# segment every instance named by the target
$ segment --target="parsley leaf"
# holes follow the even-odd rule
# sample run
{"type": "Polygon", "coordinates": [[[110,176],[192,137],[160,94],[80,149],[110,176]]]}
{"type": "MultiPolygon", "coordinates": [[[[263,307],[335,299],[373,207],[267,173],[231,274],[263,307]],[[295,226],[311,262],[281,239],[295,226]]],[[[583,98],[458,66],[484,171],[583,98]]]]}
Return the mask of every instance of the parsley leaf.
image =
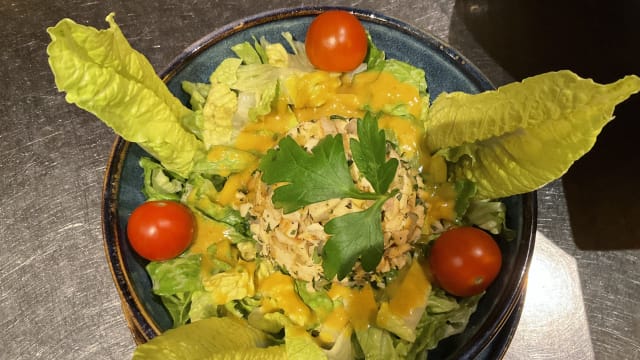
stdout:
{"type": "Polygon", "coordinates": [[[332,280],[335,275],[340,280],[350,273],[357,260],[360,259],[364,271],[373,271],[381,260],[384,250],[384,243],[381,219],[381,206],[394,194],[389,194],[378,199],[372,206],[365,210],[343,215],[330,220],[325,226],[325,233],[331,235],[323,247],[323,268],[325,277],[332,280]]]}
{"type": "Polygon", "coordinates": [[[311,204],[337,198],[378,199],[376,194],[363,192],[357,189],[350,174],[342,141],[342,136],[339,134],[335,136],[325,136],[309,153],[289,136],[282,139],[278,144],[278,148],[269,150],[260,162],[259,168],[262,172],[262,179],[266,184],[287,183],[276,188],[273,193],[272,200],[275,206],[283,209],[284,213],[289,213],[311,204]]]}
{"type": "Polygon", "coordinates": [[[385,194],[394,178],[399,163],[398,159],[394,158],[386,160],[386,139],[384,131],[378,129],[378,117],[367,112],[362,120],[358,121],[358,140],[354,139],[349,140],[353,159],[359,170],[371,184],[374,189],[378,194],[385,194]]]}

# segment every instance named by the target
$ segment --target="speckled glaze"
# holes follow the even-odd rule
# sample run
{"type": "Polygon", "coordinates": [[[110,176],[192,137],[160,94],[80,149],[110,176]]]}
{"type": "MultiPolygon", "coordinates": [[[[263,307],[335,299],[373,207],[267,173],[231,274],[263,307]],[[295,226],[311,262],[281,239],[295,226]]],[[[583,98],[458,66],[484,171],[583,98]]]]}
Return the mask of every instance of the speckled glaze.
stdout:
{"type": "MultiPolygon", "coordinates": [[[[138,146],[118,138],[114,143],[104,182],[103,205],[103,229],[106,253],[123,305],[123,309],[137,343],[144,342],[171,327],[171,320],[158,298],[151,293],[151,283],[144,269],[146,262],[132,251],[126,239],[127,220],[132,210],[145,199],[141,191],[143,181],[142,170],[137,164],[141,156],[149,156],[138,146]]],[[[536,194],[532,193],[503,199],[508,209],[507,226],[517,232],[516,240],[500,242],[503,258],[503,270],[480,303],[465,332],[442,341],[436,350],[429,352],[429,359],[463,359],[482,358],[493,359],[502,357],[518,322],[526,283],[525,279],[533,251],[536,222],[536,194]]],[[[471,64],[454,49],[431,36],[394,19],[373,12],[348,8],[361,19],[376,44],[388,57],[408,62],[425,70],[431,100],[442,92],[459,91],[474,93],[494,88],[492,84],[471,64]]],[[[272,11],[243,19],[219,29],[193,44],[177,57],[161,75],[171,91],[186,104],[188,99],[179,86],[183,80],[206,82],[209,75],[223,59],[234,55],[229,48],[235,44],[264,36],[271,41],[281,41],[280,32],[290,31],[296,39],[304,39],[306,28],[314,16],[330,7],[306,7],[272,11]]]]}

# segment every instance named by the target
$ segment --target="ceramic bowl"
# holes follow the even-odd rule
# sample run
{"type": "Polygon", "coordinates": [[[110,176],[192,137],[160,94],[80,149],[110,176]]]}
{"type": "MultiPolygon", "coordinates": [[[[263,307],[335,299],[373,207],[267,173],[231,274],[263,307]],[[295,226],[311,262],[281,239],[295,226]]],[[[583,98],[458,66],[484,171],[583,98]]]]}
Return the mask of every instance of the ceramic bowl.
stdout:
{"type": "MultiPolygon", "coordinates": [[[[172,326],[171,318],[151,291],[151,282],[144,269],[146,262],[132,251],[126,238],[127,219],[134,208],[145,200],[142,191],[142,171],[138,164],[140,157],[148,155],[138,146],[118,138],[114,144],[105,177],[103,199],[103,228],[106,254],[123,304],[123,309],[137,343],[144,342],[172,326]]],[[[518,321],[526,282],[526,276],[533,250],[536,221],[536,199],[535,192],[503,199],[508,209],[507,226],[516,231],[516,239],[500,243],[503,254],[503,267],[500,274],[481,301],[464,332],[441,342],[436,350],[429,352],[429,359],[489,358],[494,359],[502,356],[509,343],[518,321]]],[[[488,79],[456,50],[432,36],[399,21],[374,12],[348,8],[341,8],[353,12],[362,22],[371,35],[375,44],[386,53],[388,57],[408,62],[425,70],[429,93],[432,100],[441,92],[460,91],[474,93],[495,88],[488,79]]],[[[214,31],[191,46],[178,56],[161,75],[171,91],[187,105],[188,99],[180,85],[183,80],[207,82],[209,75],[222,60],[233,55],[230,49],[232,45],[264,36],[271,41],[281,41],[280,32],[290,31],[296,39],[304,39],[306,30],[312,18],[329,7],[302,8],[277,10],[243,19],[214,31]]]]}

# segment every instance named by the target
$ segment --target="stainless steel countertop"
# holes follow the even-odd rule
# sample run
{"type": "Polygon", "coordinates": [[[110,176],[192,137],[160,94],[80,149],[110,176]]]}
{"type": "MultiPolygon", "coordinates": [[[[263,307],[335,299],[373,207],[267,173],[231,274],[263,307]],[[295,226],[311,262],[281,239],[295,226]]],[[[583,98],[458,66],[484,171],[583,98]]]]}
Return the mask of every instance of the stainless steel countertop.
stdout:
{"type": "MultiPolygon", "coordinates": [[[[113,10],[127,38],[160,71],[189,44],[222,25],[250,14],[277,8],[302,5],[349,5],[378,11],[427,31],[457,48],[498,85],[540,72],[566,67],[600,81],[609,81],[626,73],[640,73],[637,42],[640,4],[606,5],[591,1],[569,2],[489,0],[373,1],[188,1],[46,1],[0,1],[0,81],[2,85],[0,131],[0,359],[128,359],[134,347],[106,261],[101,234],[100,211],[102,180],[114,134],[90,115],[66,103],[54,85],[44,50],[49,41],[45,29],[65,17],[103,29],[105,16],[113,10]]],[[[635,178],[639,164],[635,146],[639,127],[640,103],[637,98],[616,110],[618,118],[605,128],[593,152],[578,162],[562,180],[555,181],[539,191],[538,237],[523,316],[506,359],[640,359],[640,191],[635,178]]]]}

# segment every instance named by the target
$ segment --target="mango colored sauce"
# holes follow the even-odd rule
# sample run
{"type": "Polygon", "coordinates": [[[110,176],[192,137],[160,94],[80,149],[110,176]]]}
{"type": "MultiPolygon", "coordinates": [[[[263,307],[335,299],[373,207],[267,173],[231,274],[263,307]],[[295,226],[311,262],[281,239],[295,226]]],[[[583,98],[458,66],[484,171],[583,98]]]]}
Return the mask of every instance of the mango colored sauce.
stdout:
{"type": "MultiPolygon", "coordinates": [[[[231,243],[225,233],[229,229],[224,224],[210,220],[198,212],[194,212],[196,220],[196,235],[189,249],[189,253],[206,255],[210,246],[216,244],[215,258],[234,265],[237,258],[237,250],[231,243]]],[[[213,265],[209,256],[202,256],[201,261],[201,275],[205,277],[212,272],[213,265]]]]}
{"type": "MultiPolygon", "coordinates": [[[[277,99],[273,111],[244,127],[236,140],[235,147],[249,152],[261,154],[274,147],[286,132],[301,122],[334,115],[346,117],[363,117],[365,106],[376,112],[398,104],[405,104],[407,111],[418,119],[422,111],[420,97],[416,88],[400,82],[388,73],[372,72],[358,74],[351,79],[324,72],[313,72],[289,80],[285,85],[293,104],[283,98],[277,99]]],[[[337,306],[320,320],[297,294],[293,278],[278,271],[258,280],[254,275],[257,291],[262,297],[261,311],[282,311],[299,327],[312,322],[321,323],[318,340],[330,342],[336,336],[335,332],[350,325],[357,331],[376,323],[378,307],[373,289],[368,284],[360,289],[347,287],[339,283],[333,283],[328,294],[337,306]]],[[[393,129],[402,152],[409,157],[419,157],[421,164],[437,185],[427,186],[421,197],[429,203],[425,226],[440,219],[454,219],[453,189],[446,181],[446,166],[442,158],[430,157],[422,145],[423,130],[420,125],[405,118],[384,114],[379,119],[380,128],[393,129]]],[[[425,303],[431,288],[425,264],[415,262],[403,275],[402,280],[390,286],[388,304],[391,311],[399,316],[406,316],[425,303]]],[[[216,254],[223,259],[230,255],[231,245],[224,235],[224,229],[209,222],[198,221],[198,235],[191,251],[204,253],[210,244],[217,243],[216,254]]],[[[221,192],[217,194],[216,200],[224,205],[232,204],[236,192],[244,186],[257,166],[257,162],[244,171],[230,176],[221,192]]],[[[205,260],[203,267],[203,275],[208,265],[205,260]]]]}
{"type": "MultiPolygon", "coordinates": [[[[274,110],[269,114],[246,126],[237,138],[235,146],[239,149],[263,153],[274,146],[286,132],[300,122],[336,115],[347,117],[363,117],[365,106],[369,106],[374,111],[380,111],[386,107],[405,103],[409,113],[418,118],[422,110],[419,93],[416,88],[398,81],[394,76],[384,72],[368,72],[357,74],[352,80],[345,77],[338,77],[334,74],[318,71],[290,78],[284,85],[293,103],[291,107],[284,99],[278,99],[274,110]]],[[[396,129],[401,147],[413,155],[418,154],[420,139],[422,135],[421,128],[407,119],[384,114],[379,121],[379,127],[396,129]]]]}

